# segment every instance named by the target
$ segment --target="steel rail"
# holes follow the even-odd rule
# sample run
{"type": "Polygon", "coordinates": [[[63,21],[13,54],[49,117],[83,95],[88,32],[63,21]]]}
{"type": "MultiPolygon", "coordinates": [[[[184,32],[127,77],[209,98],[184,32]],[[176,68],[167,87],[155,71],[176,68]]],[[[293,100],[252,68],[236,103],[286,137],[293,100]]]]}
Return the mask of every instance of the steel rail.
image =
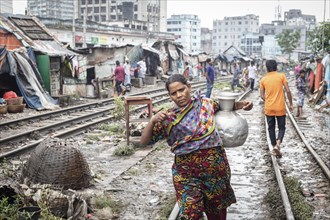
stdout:
{"type": "MultiPolygon", "coordinates": [[[[72,136],[74,134],[82,133],[80,132],[84,130],[85,130],[89,127],[93,126],[97,124],[103,123],[114,119],[114,115],[104,116],[103,112],[103,117],[94,119],[94,121],[86,123],[82,125],[77,126],[73,128],[64,129],[58,132],[61,132],[59,133],[55,133],[49,136],[61,138],[72,136]]],[[[0,154],[0,161],[4,160],[6,158],[12,157],[16,156],[33,148],[36,146],[46,138],[41,138],[41,139],[33,141],[33,142],[22,146],[16,149],[7,152],[2,154],[0,154]]],[[[162,98],[158,100],[153,101],[153,104],[156,104],[164,102],[170,100],[170,97],[167,96],[162,98]]],[[[132,110],[130,110],[130,112],[134,112],[146,108],[143,106],[141,107],[137,107],[132,110]]],[[[63,125],[71,124],[71,119],[69,124],[67,121],[63,121],[62,127],[67,127],[63,125]]],[[[205,85],[196,86],[195,84],[194,88],[197,89],[200,87],[205,87],[205,85]]],[[[87,117],[89,116],[82,116],[89,120],[92,119],[87,117]]],[[[158,94],[154,97],[162,96],[158,94]]],[[[111,112],[108,109],[107,112],[111,112]]],[[[163,97],[165,94],[162,94],[163,97]]],[[[168,94],[167,91],[166,96],[168,94]]]]}
{"type": "Polygon", "coordinates": [[[317,162],[321,169],[322,169],[328,180],[330,180],[330,170],[320,157],[315,151],[311,145],[307,140],[305,136],[302,132],[295,120],[287,105],[286,106],[286,111],[289,112],[288,114],[291,121],[293,125],[299,136],[303,142],[308,151],[310,152],[313,157],[317,162]]]}
{"type": "MultiPolygon", "coordinates": [[[[176,202],[168,218],[168,220],[176,220],[178,216],[179,212],[179,207],[177,202],[176,202]]],[[[246,90],[245,92],[241,94],[237,100],[237,101],[241,101],[245,96],[251,92],[250,90],[246,90]]]]}
{"type": "MultiPolygon", "coordinates": [[[[280,169],[280,168],[277,161],[276,156],[271,154],[271,157],[274,170],[277,181],[279,187],[282,200],[286,215],[286,219],[289,220],[295,220],[294,215],[292,210],[291,205],[282,176],[280,169]]],[[[273,148],[271,142],[268,131],[268,126],[266,116],[265,117],[265,123],[267,140],[269,151],[271,152],[273,148]]]]}
{"type": "MultiPolygon", "coordinates": [[[[2,145],[9,142],[9,141],[22,139],[27,136],[32,135],[38,132],[42,132],[60,127],[62,127],[67,124],[73,124],[80,123],[85,120],[89,120],[93,118],[94,117],[98,117],[101,115],[106,114],[110,111],[115,109],[117,107],[113,105],[109,107],[103,105],[101,106],[97,106],[97,109],[93,109],[93,112],[81,111],[80,112],[85,114],[86,115],[81,115],[66,119],[65,121],[61,121],[49,124],[38,128],[30,129],[18,134],[10,135],[0,139],[0,146],[2,143],[2,145]]],[[[163,91],[159,93],[155,93],[157,94],[150,97],[154,98],[161,97],[165,95],[168,95],[168,92],[163,89],[161,90],[157,89],[152,91],[163,91]]],[[[191,86],[194,88],[204,87],[204,84],[199,84],[191,86]]]]}

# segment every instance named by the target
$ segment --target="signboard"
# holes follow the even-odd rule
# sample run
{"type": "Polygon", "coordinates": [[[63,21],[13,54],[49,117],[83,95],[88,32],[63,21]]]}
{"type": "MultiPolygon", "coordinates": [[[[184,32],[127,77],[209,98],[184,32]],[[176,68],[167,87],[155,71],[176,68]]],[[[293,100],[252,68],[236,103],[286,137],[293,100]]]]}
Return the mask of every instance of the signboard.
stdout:
{"type": "Polygon", "coordinates": [[[100,42],[99,43],[104,45],[108,45],[108,37],[106,36],[100,36],[99,40],[100,42]]]}
{"type": "Polygon", "coordinates": [[[95,45],[98,45],[99,43],[99,38],[97,37],[91,37],[91,43],[95,45]]]}
{"type": "Polygon", "coordinates": [[[83,43],[83,36],[75,35],[75,43],[83,43]]]}

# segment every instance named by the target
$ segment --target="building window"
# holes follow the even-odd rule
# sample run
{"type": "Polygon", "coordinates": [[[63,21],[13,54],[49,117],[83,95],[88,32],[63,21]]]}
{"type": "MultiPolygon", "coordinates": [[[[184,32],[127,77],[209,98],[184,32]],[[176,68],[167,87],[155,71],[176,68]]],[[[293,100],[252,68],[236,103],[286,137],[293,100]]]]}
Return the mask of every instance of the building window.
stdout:
{"type": "Polygon", "coordinates": [[[106,7],[101,7],[101,12],[104,13],[106,12],[106,7]]]}
{"type": "Polygon", "coordinates": [[[102,0],[102,4],[106,3],[107,0],[102,0]]]}
{"type": "Polygon", "coordinates": [[[112,15],[110,16],[111,20],[116,20],[116,15],[112,15]]]}
{"type": "Polygon", "coordinates": [[[92,0],[88,0],[88,3],[89,5],[94,3],[93,2],[92,0]]]}
{"type": "Polygon", "coordinates": [[[82,2],[82,5],[84,5],[86,4],[86,0],[82,0],[81,4],[82,2]]]}
{"type": "Polygon", "coordinates": [[[99,0],[94,0],[95,5],[96,4],[99,4],[99,0]]]}
{"type": "Polygon", "coordinates": [[[94,13],[99,13],[99,7],[95,7],[94,9],[94,13]]]}

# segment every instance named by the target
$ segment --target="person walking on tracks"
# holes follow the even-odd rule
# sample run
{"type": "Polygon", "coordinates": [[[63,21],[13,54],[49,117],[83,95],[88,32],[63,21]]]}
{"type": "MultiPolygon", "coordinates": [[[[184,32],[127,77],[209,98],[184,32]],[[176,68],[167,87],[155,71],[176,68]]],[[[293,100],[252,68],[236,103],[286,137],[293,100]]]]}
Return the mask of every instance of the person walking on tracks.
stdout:
{"type": "Polygon", "coordinates": [[[267,120],[268,127],[268,131],[273,149],[271,153],[278,157],[281,157],[280,146],[283,140],[285,132],[286,109],[285,98],[283,87],[284,87],[287,97],[289,101],[289,107],[290,111],[293,111],[292,97],[287,81],[286,76],[282,73],[277,73],[277,64],[275,60],[266,60],[266,66],[267,72],[265,76],[260,80],[260,95],[264,102],[264,110],[267,120]],[[275,129],[276,121],[278,128],[278,135],[276,139],[275,129]]]}
{"type": "Polygon", "coordinates": [[[209,98],[211,97],[212,90],[213,88],[214,80],[215,74],[214,76],[215,71],[214,73],[214,68],[212,64],[212,62],[210,58],[207,58],[206,62],[208,65],[206,69],[206,75],[205,73],[206,81],[206,97],[209,98]]]}
{"type": "Polygon", "coordinates": [[[234,73],[231,86],[233,92],[235,92],[235,86],[236,86],[243,89],[244,90],[246,89],[239,83],[239,79],[240,77],[241,71],[239,67],[239,65],[240,64],[236,63],[234,65],[234,73]]]}
{"type": "Polygon", "coordinates": [[[121,66],[119,61],[117,59],[116,63],[116,67],[113,74],[115,78],[115,86],[118,97],[119,96],[121,95],[123,91],[121,85],[122,84],[124,83],[125,77],[125,71],[123,66],[121,66]]]}
{"type": "MultiPolygon", "coordinates": [[[[176,196],[179,207],[179,219],[203,219],[203,212],[206,213],[208,220],[226,220],[226,208],[237,201],[230,183],[230,169],[224,147],[219,134],[215,127],[215,113],[220,110],[219,104],[217,101],[205,97],[198,91],[191,97],[191,85],[182,74],[174,74],[167,80],[165,85],[171,99],[178,107],[165,111],[160,111],[152,117],[143,132],[141,138],[141,143],[144,144],[154,143],[159,140],[166,139],[168,144],[175,155],[174,162],[172,166],[173,183],[176,191],[176,196]]],[[[235,109],[251,110],[253,106],[252,102],[246,101],[236,102],[235,109]]]]}
{"type": "Polygon", "coordinates": [[[258,71],[256,66],[255,65],[254,61],[251,61],[251,63],[249,67],[248,68],[248,73],[250,84],[250,88],[252,92],[254,90],[254,86],[255,80],[257,76],[257,71],[258,71]]]}
{"type": "Polygon", "coordinates": [[[297,84],[298,97],[298,101],[297,112],[296,117],[298,117],[302,116],[302,109],[304,104],[304,100],[306,92],[306,88],[305,75],[306,71],[303,69],[302,68],[299,72],[299,75],[296,81],[297,81],[296,86],[297,84]]]}

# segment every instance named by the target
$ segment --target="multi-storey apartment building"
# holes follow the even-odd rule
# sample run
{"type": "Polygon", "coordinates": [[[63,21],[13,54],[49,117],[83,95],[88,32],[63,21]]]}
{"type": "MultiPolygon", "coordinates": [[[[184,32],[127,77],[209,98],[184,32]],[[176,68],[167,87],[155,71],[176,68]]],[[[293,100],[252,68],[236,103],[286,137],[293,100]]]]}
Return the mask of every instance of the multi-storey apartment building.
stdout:
{"type": "Polygon", "coordinates": [[[140,30],[158,32],[166,32],[167,2],[167,0],[60,0],[62,1],[54,0],[28,0],[28,13],[35,16],[62,19],[73,19],[73,17],[83,19],[86,15],[86,19],[108,25],[117,25],[117,26],[140,30]]]}
{"type": "Polygon", "coordinates": [[[41,17],[46,17],[60,19],[73,19],[74,9],[74,2],[77,0],[60,0],[62,1],[54,0],[28,0],[27,3],[27,12],[29,15],[33,15],[41,17]]]}
{"type": "Polygon", "coordinates": [[[117,25],[134,29],[157,32],[161,31],[165,32],[166,30],[167,4],[167,0],[78,0],[78,16],[83,18],[86,12],[88,19],[96,22],[100,22],[104,24],[109,24],[114,23],[117,25]]]}
{"type": "Polygon", "coordinates": [[[201,51],[206,52],[206,53],[211,54],[212,52],[212,30],[211,30],[208,28],[201,28],[201,51]]]}
{"type": "Polygon", "coordinates": [[[201,22],[197,15],[187,14],[183,14],[179,15],[173,15],[169,18],[167,20],[167,32],[175,34],[177,38],[176,42],[182,45],[186,51],[191,52],[196,52],[201,50],[201,22]]]}
{"type": "Polygon", "coordinates": [[[249,14],[244,16],[226,17],[222,20],[213,20],[213,34],[212,38],[213,50],[214,53],[218,53],[222,52],[232,45],[239,47],[241,47],[241,41],[243,34],[252,33],[259,33],[259,16],[253,15],[254,14],[249,14]]]}
{"type": "Polygon", "coordinates": [[[2,0],[1,2],[0,0],[0,13],[13,13],[13,0],[5,0],[7,1],[2,0]]]}
{"type": "MultiPolygon", "coordinates": [[[[315,24],[316,22],[316,16],[314,15],[306,15],[302,14],[301,10],[299,9],[290,9],[290,10],[284,13],[284,19],[288,25],[293,22],[296,21],[304,21],[304,24],[315,24]]],[[[297,25],[296,23],[295,25],[297,25]]]]}

